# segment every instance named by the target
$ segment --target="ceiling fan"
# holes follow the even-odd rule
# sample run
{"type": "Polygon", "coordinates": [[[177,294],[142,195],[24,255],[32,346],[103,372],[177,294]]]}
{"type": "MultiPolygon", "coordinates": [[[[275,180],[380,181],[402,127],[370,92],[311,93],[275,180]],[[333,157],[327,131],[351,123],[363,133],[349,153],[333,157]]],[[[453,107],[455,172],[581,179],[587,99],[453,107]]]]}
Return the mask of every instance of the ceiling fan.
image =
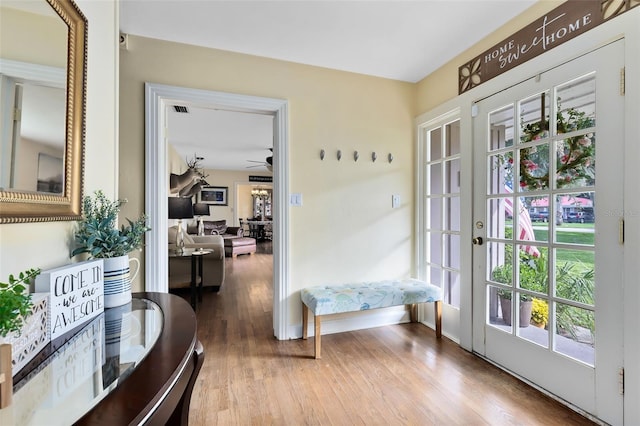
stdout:
{"type": "MultiPolygon", "coordinates": [[[[272,172],[273,160],[273,155],[269,155],[271,156],[266,157],[264,161],[250,160],[246,160],[249,162],[254,163],[258,163],[258,164],[247,166],[247,168],[250,168],[265,167],[271,172],[272,172]]],[[[269,148],[270,151],[273,152],[273,148],[269,148]]]]}

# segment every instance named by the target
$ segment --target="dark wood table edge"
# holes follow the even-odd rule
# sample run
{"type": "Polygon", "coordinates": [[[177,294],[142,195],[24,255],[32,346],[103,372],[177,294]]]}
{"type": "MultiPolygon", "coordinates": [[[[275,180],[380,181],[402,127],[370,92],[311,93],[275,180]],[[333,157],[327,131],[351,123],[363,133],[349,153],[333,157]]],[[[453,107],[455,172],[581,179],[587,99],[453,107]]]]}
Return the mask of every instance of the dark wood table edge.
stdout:
{"type": "Polygon", "coordinates": [[[183,395],[189,384],[193,372],[197,373],[194,358],[197,341],[197,326],[195,312],[185,300],[177,296],[165,293],[142,292],[133,294],[134,297],[151,300],[159,306],[163,315],[163,327],[154,346],[133,372],[96,406],[74,424],[83,425],[166,424],[182,400],[183,395]]]}

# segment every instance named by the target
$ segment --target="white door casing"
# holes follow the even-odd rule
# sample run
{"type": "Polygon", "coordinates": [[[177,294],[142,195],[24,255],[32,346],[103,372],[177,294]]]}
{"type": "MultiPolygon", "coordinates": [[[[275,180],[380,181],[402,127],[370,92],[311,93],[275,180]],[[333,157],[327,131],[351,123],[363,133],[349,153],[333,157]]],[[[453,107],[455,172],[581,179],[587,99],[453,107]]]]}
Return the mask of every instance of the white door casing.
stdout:
{"type": "Polygon", "coordinates": [[[170,102],[181,102],[194,105],[206,105],[228,110],[254,112],[273,115],[274,119],[274,162],[273,166],[274,182],[273,208],[275,212],[273,226],[273,253],[274,257],[273,278],[273,293],[274,336],[281,340],[288,339],[288,308],[287,299],[289,292],[289,221],[288,118],[288,102],[284,100],[243,95],[187,88],[150,83],[145,83],[145,208],[149,218],[149,224],[152,229],[146,236],[145,259],[145,291],[168,292],[167,232],[168,224],[167,200],[168,194],[167,141],[165,136],[166,122],[166,109],[170,102]]]}

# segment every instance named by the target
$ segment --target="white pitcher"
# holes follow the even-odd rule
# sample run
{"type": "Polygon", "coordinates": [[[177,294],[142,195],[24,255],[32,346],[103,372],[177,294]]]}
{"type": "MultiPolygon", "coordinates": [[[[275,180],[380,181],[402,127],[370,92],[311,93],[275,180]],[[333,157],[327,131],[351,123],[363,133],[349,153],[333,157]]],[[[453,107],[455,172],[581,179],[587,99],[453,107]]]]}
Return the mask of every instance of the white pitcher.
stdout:
{"type": "Polygon", "coordinates": [[[140,264],[137,258],[131,258],[127,255],[117,257],[104,259],[104,307],[109,308],[123,305],[131,301],[131,281],[133,281],[139,272],[140,264]],[[135,272],[130,277],[130,264],[133,260],[136,264],[135,272]]]}

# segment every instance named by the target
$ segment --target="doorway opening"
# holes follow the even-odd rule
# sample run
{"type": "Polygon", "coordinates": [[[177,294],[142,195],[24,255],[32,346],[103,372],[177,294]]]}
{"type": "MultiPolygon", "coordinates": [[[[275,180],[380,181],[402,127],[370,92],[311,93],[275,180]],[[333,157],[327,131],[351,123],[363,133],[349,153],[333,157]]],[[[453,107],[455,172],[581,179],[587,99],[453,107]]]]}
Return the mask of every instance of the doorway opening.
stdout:
{"type": "Polygon", "coordinates": [[[147,291],[168,292],[167,234],[168,220],[166,200],[169,193],[167,162],[166,111],[169,106],[181,102],[204,105],[230,111],[251,112],[272,115],[274,120],[273,169],[273,190],[272,207],[274,211],[273,224],[273,324],[274,336],[281,340],[287,339],[287,296],[289,292],[289,259],[288,234],[289,230],[288,197],[288,104],[287,100],[266,98],[148,83],[145,83],[145,210],[149,215],[149,223],[152,229],[147,236],[145,271],[145,286],[147,291]]]}

